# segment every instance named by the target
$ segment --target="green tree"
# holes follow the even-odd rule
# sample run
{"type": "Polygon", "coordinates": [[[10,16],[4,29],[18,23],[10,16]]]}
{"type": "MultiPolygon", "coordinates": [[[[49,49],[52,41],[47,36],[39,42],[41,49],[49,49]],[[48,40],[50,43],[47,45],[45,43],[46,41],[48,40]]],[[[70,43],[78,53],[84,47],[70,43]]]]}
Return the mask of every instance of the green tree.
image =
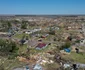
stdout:
{"type": "Polygon", "coordinates": [[[54,35],[55,35],[55,28],[50,27],[49,30],[49,34],[54,35]]]}
{"type": "Polygon", "coordinates": [[[8,29],[10,29],[12,26],[10,22],[7,22],[8,29]]]}
{"type": "Polygon", "coordinates": [[[71,44],[69,41],[67,42],[62,46],[61,45],[60,50],[65,49],[63,48],[68,48],[72,45],[71,44]]]}
{"type": "Polygon", "coordinates": [[[0,51],[4,53],[14,53],[17,49],[18,51],[18,48],[15,42],[11,41],[7,41],[2,39],[0,39],[0,51]]]}
{"type": "Polygon", "coordinates": [[[11,22],[15,23],[16,24],[21,22],[18,20],[12,20],[11,22]]]}
{"type": "Polygon", "coordinates": [[[1,22],[1,26],[3,30],[1,31],[8,31],[12,26],[12,25],[10,21],[4,21],[6,20],[2,21],[1,22]]]}
{"type": "Polygon", "coordinates": [[[27,23],[23,21],[22,20],[21,29],[27,29],[27,23]]]}

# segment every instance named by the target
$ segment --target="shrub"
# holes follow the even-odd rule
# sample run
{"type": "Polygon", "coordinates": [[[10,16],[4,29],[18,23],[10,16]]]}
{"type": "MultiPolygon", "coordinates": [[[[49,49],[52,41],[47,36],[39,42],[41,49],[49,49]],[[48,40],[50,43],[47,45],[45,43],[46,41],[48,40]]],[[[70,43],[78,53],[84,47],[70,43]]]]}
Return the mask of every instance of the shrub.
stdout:
{"type": "Polygon", "coordinates": [[[70,42],[66,42],[63,46],[60,47],[60,50],[63,50],[64,48],[68,48],[72,45],[71,44],[70,42]]]}

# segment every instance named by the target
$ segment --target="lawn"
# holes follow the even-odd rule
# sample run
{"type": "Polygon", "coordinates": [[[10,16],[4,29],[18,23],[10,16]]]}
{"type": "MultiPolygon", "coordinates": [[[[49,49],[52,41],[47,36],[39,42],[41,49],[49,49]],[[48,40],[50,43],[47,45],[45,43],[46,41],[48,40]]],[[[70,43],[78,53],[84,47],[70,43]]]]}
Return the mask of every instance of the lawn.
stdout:
{"type": "Polygon", "coordinates": [[[85,63],[85,53],[81,54],[82,53],[78,54],[74,52],[71,52],[71,54],[62,56],[65,60],[74,60],[72,61],[79,63],[77,62],[81,63],[85,63]]]}
{"type": "Polygon", "coordinates": [[[19,54],[24,53],[26,53],[27,49],[27,45],[22,45],[24,46],[19,46],[18,54],[19,52],[19,54]]]}
{"type": "Polygon", "coordinates": [[[17,34],[13,37],[20,39],[22,39],[23,36],[28,36],[29,38],[29,35],[24,33],[20,34],[17,34]]]}

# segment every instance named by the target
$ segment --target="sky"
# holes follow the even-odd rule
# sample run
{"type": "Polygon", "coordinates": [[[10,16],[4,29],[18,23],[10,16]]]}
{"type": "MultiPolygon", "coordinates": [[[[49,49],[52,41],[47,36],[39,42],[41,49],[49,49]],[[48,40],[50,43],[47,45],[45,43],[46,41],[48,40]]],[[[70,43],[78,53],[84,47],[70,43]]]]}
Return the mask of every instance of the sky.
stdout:
{"type": "Polygon", "coordinates": [[[32,14],[36,15],[40,14],[38,15],[46,15],[44,14],[51,15],[60,15],[64,14],[62,15],[67,14],[73,14],[71,15],[76,14],[85,14],[85,0],[0,0],[0,14],[25,14],[32,15],[32,14]]]}

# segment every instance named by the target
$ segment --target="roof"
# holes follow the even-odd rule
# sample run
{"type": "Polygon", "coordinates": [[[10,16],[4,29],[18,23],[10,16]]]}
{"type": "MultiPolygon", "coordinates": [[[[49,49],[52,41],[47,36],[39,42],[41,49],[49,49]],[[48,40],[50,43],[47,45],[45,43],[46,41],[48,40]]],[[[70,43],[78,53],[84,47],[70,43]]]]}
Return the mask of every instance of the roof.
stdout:
{"type": "Polygon", "coordinates": [[[36,46],[39,48],[42,48],[46,46],[46,44],[44,43],[40,43],[36,46]]]}

